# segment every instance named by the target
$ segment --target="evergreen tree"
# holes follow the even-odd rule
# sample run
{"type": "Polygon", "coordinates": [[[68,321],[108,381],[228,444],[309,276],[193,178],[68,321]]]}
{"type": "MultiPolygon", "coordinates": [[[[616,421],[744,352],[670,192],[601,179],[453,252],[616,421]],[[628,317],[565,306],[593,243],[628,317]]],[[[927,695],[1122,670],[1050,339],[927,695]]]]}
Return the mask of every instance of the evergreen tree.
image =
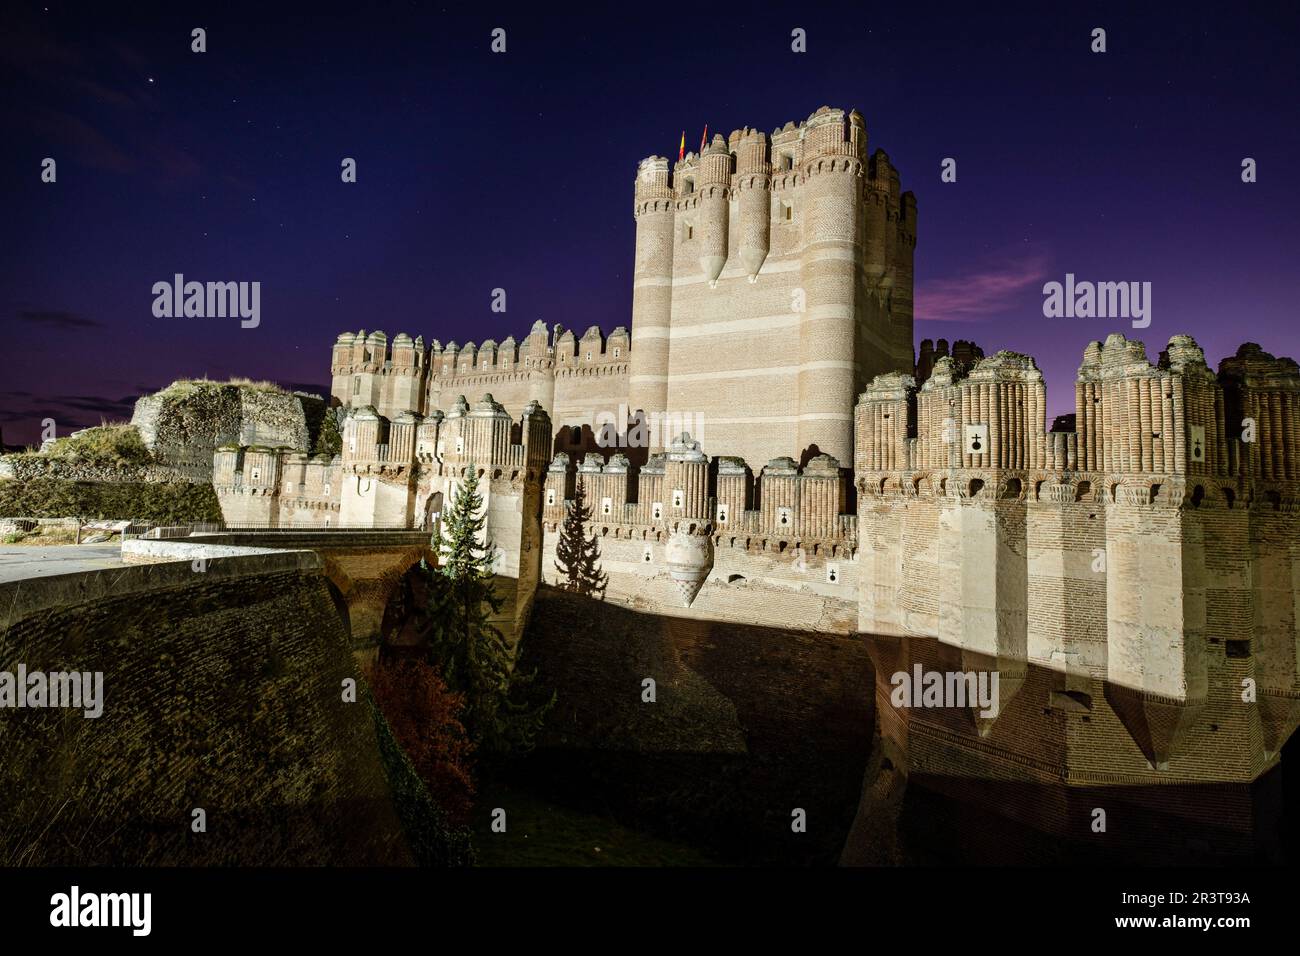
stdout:
{"type": "Polygon", "coordinates": [[[336,409],[331,408],[326,410],[318,433],[315,454],[328,456],[332,458],[340,454],[342,449],[342,438],[338,419],[336,413],[336,409]]]}
{"type": "Polygon", "coordinates": [[[486,525],[476,471],[473,466],[444,515],[432,543],[440,562],[435,574],[443,586],[431,588],[428,604],[433,621],[430,650],[451,690],[465,696],[464,724],[470,737],[482,750],[498,753],[531,749],[536,735],[554,701],[554,696],[539,705],[521,699],[536,675],[522,675],[514,669],[514,650],[500,630],[491,623],[492,615],[500,612],[505,604],[493,587],[495,546],[489,541],[479,542],[486,525]]]}
{"type": "Polygon", "coordinates": [[[589,539],[585,536],[586,525],[591,517],[591,509],[585,504],[585,491],[583,479],[580,474],[577,479],[574,499],[566,514],[560,537],[557,543],[555,567],[565,579],[559,589],[602,599],[609,579],[598,563],[600,550],[598,538],[593,533],[589,539]]]}

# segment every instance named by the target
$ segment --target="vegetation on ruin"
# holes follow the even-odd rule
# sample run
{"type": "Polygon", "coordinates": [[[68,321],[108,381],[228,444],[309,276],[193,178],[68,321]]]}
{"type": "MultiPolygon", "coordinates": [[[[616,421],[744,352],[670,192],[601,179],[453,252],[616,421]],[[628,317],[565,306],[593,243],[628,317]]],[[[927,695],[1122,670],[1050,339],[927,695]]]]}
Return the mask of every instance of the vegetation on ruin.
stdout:
{"type": "Polygon", "coordinates": [[[130,520],[159,525],[222,521],[221,510],[213,487],[206,483],[174,482],[170,483],[77,481],[55,478],[33,478],[26,480],[0,480],[0,515],[35,517],[79,517],[84,520],[107,519],[130,520]]]}
{"type": "Polygon", "coordinates": [[[161,394],[171,396],[195,391],[203,387],[216,386],[234,386],[259,391],[283,394],[289,394],[286,390],[277,384],[266,380],[255,380],[243,377],[233,377],[227,380],[214,380],[206,377],[178,379],[162,390],[161,394]]]}
{"type": "Polygon", "coordinates": [[[105,423],[99,426],[85,429],[75,434],[54,440],[43,452],[29,452],[24,456],[40,456],[107,468],[135,468],[149,465],[154,462],[153,456],[135,427],[127,423],[105,423]]]}
{"type": "Polygon", "coordinates": [[[533,749],[536,736],[555,701],[554,695],[542,700],[533,685],[535,674],[524,674],[514,668],[514,648],[490,619],[504,607],[493,586],[495,546],[489,541],[481,541],[485,524],[484,509],[475,469],[471,468],[439,527],[432,546],[441,559],[438,567],[431,570],[428,617],[431,623],[430,654],[452,691],[465,697],[464,726],[479,750],[491,754],[521,753],[533,749]]]}
{"type": "Polygon", "coordinates": [[[603,598],[608,580],[599,563],[600,543],[594,533],[588,538],[586,528],[591,516],[591,508],[585,504],[585,491],[583,479],[580,474],[577,479],[574,498],[567,511],[556,548],[556,569],[562,577],[559,589],[595,598],[603,598]]]}

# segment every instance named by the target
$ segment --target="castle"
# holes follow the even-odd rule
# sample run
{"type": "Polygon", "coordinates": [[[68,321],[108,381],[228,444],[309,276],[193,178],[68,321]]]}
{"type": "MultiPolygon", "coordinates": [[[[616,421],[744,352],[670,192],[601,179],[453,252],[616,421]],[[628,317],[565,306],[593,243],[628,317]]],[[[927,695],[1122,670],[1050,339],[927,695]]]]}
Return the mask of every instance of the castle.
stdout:
{"type": "Polygon", "coordinates": [[[291,450],[229,447],[216,452],[214,481],[229,521],[269,525],[431,527],[470,467],[485,479],[490,534],[521,590],[555,579],[554,542],[578,480],[583,482],[609,583],[607,598],[657,612],[874,637],[879,682],[929,639],[966,664],[1000,672],[1000,702],[971,727],[989,746],[952,755],[954,729],[929,712],[890,709],[887,683],[877,689],[887,746],[976,775],[1028,775],[1075,784],[1253,780],[1269,767],[1300,720],[1300,368],[1248,344],[1213,371],[1192,339],[1175,334],[1153,364],[1141,344],[1116,333],[1088,347],[1075,384],[1075,413],[1046,428],[1046,384],[1030,356],[924,341],[913,358],[912,267],[917,205],[880,149],[869,155],[862,116],[822,107],[805,122],[765,134],[743,128],[674,164],[656,155],[641,161],[634,184],[636,243],[632,330],[570,332],[536,323],[525,338],[460,345],[373,332],[343,333],[332,347],[332,400],[344,421],[342,455],[326,461],[291,450]],[[1019,708],[1027,720],[1055,710],[1063,722],[1043,754],[1003,716],[1019,708]],[[652,417],[703,422],[703,435],[640,427],[652,417]]]}
{"type": "MultiPolygon", "coordinates": [[[[449,413],[458,396],[490,393],[513,412],[533,401],[550,410],[556,425],[598,431],[597,414],[625,409],[674,420],[705,420],[714,446],[756,463],[812,448],[846,463],[852,458],[852,402],[876,373],[913,369],[912,267],[917,206],[911,193],[900,193],[899,176],[881,149],[868,156],[867,133],[861,114],[822,107],[803,124],[788,123],[770,136],[748,128],[717,136],[698,154],[686,154],[669,176],[668,159],[654,155],[640,162],[633,193],[636,234],[631,335],[620,326],[605,340],[596,326],[580,337],[536,323],[524,340],[441,345],[399,333],[390,344],[382,332],[343,333],[333,347],[332,395],[342,406],[374,406],[380,415],[449,413]]],[[[651,450],[663,450],[675,434],[664,426],[651,450]]]]}

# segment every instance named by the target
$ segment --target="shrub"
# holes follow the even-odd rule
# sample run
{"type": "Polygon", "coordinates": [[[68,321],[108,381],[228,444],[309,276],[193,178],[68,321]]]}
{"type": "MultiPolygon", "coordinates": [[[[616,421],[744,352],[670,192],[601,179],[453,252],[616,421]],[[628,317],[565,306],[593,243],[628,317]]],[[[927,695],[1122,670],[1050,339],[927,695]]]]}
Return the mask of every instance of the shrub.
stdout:
{"type": "Polygon", "coordinates": [[[150,465],[153,461],[153,456],[134,426],[127,424],[107,424],[82,430],[78,434],[54,440],[45,454],[49,456],[104,467],[136,467],[150,465]]]}
{"type": "Polygon", "coordinates": [[[459,718],[464,702],[463,696],[451,692],[435,668],[422,660],[409,659],[380,663],[369,668],[367,677],[376,701],[395,737],[409,758],[415,770],[434,798],[454,823],[463,824],[469,821],[474,791],[471,766],[473,747],[459,718]]]}
{"type": "Polygon", "coordinates": [[[17,515],[35,517],[54,517],[77,516],[87,519],[133,519],[153,524],[164,525],[222,521],[220,506],[212,484],[183,482],[163,483],[74,481],[55,477],[0,481],[0,515],[17,515]]]}
{"type": "Polygon", "coordinates": [[[475,857],[469,829],[450,824],[446,814],[433,798],[415,770],[410,760],[396,740],[383,714],[370,692],[366,697],[372,712],[381,758],[396,808],[409,846],[419,866],[473,866],[475,857]]]}

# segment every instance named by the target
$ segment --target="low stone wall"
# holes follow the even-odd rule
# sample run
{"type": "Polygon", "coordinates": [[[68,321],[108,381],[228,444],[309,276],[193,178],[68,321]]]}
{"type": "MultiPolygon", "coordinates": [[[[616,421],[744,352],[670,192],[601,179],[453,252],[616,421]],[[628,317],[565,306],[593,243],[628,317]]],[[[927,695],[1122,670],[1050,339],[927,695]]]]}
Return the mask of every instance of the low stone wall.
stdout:
{"type": "MultiPolygon", "coordinates": [[[[0,670],[103,672],[103,714],[93,719],[74,709],[0,708],[0,865],[392,865],[412,862],[379,753],[374,721],[362,687],[355,704],[343,701],[343,681],[358,678],[338,604],[317,555],[301,551],[218,557],[198,572],[187,561],[128,567],[0,584],[0,670]],[[206,833],[193,830],[197,808],[206,811],[206,833]]],[[[137,548],[162,542],[127,542],[137,548]]]]}

